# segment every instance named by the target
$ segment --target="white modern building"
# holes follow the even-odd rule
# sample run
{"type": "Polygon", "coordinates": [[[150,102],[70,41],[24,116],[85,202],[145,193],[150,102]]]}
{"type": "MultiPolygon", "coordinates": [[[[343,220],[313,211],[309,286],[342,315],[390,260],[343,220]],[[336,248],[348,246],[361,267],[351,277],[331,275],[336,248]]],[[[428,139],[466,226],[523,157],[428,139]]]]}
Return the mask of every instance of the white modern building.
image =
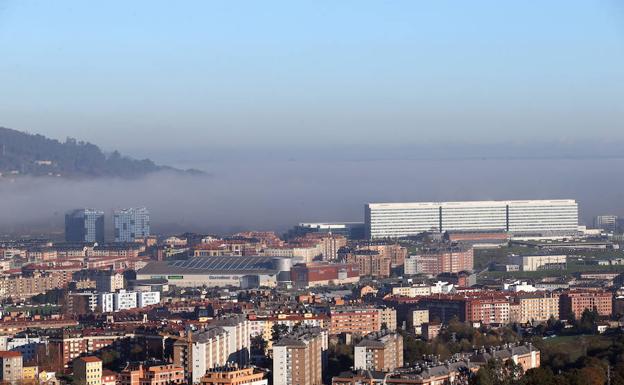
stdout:
{"type": "Polygon", "coordinates": [[[150,291],[141,291],[137,292],[133,291],[119,290],[118,292],[106,293],[100,293],[98,297],[98,307],[101,312],[118,312],[118,311],[144,307],[160,303],[160,292],[150,291]]]}
{"type": "Polygon", "coordinates": [[[132,309],[137,307],[137,292],[126,292],[125,290],[121,290],[114,294],[114,305],[115,311],[123,310],[132,309]]]}
{"type": "Polygon", "coordinates": [[[116,293],[100,293],[98,299],[98,306],[100,311],[104,313],[109,312],[113,312],[115,308],[114,307],[114,294],[116,293]]]}
{"type": "Polygon", "coordinates": [[[408,237],[429,231],[439,232],[448,231],[497,231],[524,234],[575,234],[578,230],[578,205],[575,200],[567,199],[554,200],[479,201],[445,202],[381,203],[369,203],[365,207],[366,236],[371,239],[408,237]]]}
{"type": "Polygon", "coordinates": [[[140,308],[153,305],[159,304],[161,299],[160,292],[156,291],[140,291],[135,293],[137,297],[137,304],[140,308]]]}

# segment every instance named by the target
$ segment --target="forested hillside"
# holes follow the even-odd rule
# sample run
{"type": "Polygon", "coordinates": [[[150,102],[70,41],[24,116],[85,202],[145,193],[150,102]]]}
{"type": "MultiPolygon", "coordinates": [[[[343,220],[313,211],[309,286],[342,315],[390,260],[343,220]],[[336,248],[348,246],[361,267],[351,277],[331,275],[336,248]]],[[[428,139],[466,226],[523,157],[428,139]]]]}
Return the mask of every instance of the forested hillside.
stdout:
{"type": "Polygon", "coordinates": [[[38,134],[30,134],[11,129],[0,127],[0,171],[4,176],[12,174],[17,175],[29,175],[40,176],[47,175],[67,177],[116,177],[131,178],[170,168],[157,165],[149,159],[138,160],[123,156],[116,151],[106,155],[97,145],[69,138],[64,142],[48,138],[38,134]]]}

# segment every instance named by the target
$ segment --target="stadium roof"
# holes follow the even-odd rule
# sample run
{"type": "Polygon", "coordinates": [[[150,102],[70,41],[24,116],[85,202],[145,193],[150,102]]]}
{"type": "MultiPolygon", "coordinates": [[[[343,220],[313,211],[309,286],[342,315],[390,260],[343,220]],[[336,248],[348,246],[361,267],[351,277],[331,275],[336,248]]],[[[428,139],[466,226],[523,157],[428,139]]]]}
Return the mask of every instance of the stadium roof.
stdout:
{"type": "Polygon", "coordinates": [[[209,256],[207,257],[196,257],[185,260],[176,260],[152,262],[148,263],[145,267],[139,270],[137,274],[150,274],[154,275],[171,274],[181,274],[198,275],[210,273],[219,274],[230,274],[234,273],[241,274],[274,274],[278,272],[274,267],[273,260],[277,257],[243,256],[209,256]]]}

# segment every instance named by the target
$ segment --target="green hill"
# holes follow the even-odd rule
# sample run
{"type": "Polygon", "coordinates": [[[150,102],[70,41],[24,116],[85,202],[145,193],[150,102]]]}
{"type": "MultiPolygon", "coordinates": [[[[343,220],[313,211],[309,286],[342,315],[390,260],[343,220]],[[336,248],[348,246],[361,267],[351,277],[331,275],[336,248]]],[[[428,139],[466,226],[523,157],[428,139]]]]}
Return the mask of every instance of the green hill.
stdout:
{"type": "Polygon", "coordinates": [[[165,170],[176,170],[169,167],[158,165],[148,159],[139,160],[124,156],[115,151],[106,155],[97,145],[69,138],[63,142],[37,134],[31,134],[7,128],[0,127],[0,172],[4,176],[11,175],[56,176],[75,178],[117,177],[126,178],[131,178],[143,176],[150,173],[165,170]]]}

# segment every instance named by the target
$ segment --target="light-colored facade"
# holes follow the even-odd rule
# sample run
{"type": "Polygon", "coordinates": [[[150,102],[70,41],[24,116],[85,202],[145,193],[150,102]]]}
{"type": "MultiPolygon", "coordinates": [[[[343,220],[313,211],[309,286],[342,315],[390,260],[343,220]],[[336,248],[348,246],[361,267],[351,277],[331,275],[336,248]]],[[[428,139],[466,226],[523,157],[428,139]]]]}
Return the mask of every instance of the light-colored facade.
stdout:
{"type": "Polygon", "coordinates": [[[223,366],[229,363],[235,363],[239,365],[247,365],[249,358],[251,328],[250,323],[244,316],[233,316],[226,318],[215,320],[207,329],[192,333],[185,339],[176,341],[173,348],[174,364],[182,366],[185,370],[188,378],[195,384],[199,383],[202,377],[210,369],[223,366]]]}
{"type": "Polygon", "coordinates": [[[397,333],[376,333],[366,337],[354,347],[354,369],[359,370],[359,369],[385,372],[392,371],[403,366],[403,337],[397,333]]]}
{"type": "Polygon", "coordinates": [[[124,289],[114,294],[114,307],[115,311],[123,310],[132,309],[137,307],[137,293],[133,292],[126,292],[124,289]]]}
{"type": "Polygon", "coordinates": [[[556,268],[560,267],[565,268],[567,260],[567,255],[524,255],[522,256],[513,256],[510,258],[513,264],[518,265],[522,271],[534,271],[552,268],[556,268]]]}
{"type": "Polygon", "coordinates": [[[16,384],[21,382],[23,379],[23,357],[20,352],[8,351],[0,351],[0,380],[4,383],[16,384]]]}
{"type": "Polygon", "coordinates": [[[327,331],[317,328],[303,328],[284,337],[273,345],[273,385],[322,385],[323,357],[323,352],[327,349],[328,343],[327,331]]]}
{"type": "Polygon", "coordinates": [[[154,291],[131,291],[122,290],[112,293],[100,293],[97,298],[98,300],[98,309],[102,312],[115,312],[153,305],[160,303],[160,292],[154,291]]]}
{"type": "Polygon", "coordinates": [[[600,229],[611,232],[615,232],[617,228],[618,217],[614,215],[599,215],[594,218],[594,228],[600,229]]]}
{"type": "Polygon", "coordinates": [[[420,285],[419,286],[397,287],[392,287],[392,295],[396,296],[409,297],[411,298],[423,296],[427,296],[432,294],[432,286],[420,285]]]}
{"type": "Polygon", "coordinates": [[[158,365],[147,367],[140,365],[137,367],[126,367],[120,374],[118,384],[121,385],[172,385],[185,384],[184,370],[182,367],[174,365],[158,365]]]}
{"type": "Polygon", "coordinates": [[[138,307],[144,307],[159,304],[160,302],[160,292],[156,291],[140,291],[136,292],[137,300],[138,307]]]}
{"type": "Polygon", "coordinates": [[[514,310],[510,309],[511,312],[510,321],[524,324],[534,322],[544,322],[552,317],[558,320],[559,314],[559,297],[557,294],[542,292],[536,292],[536,293],[520,295],[514,299],[514,301],[511,306],[514,310]]]}
{"type": "Polygon", "coordinates": [[[572,234],[578,232],[578,205],[575,200],[559,200],[472,201],[454,202],[377,203],[370,203],[365,206],[366,236],[371,239],[388,238],[398,238],[416,235],[428,231],[505,231],[513,233],[572,234]]]}
{"type": "Polygon", "coordinates": [[[102,361],[98,358],[94,356],[78,357],[74,362],[73,366],[75,385],[102,385],[102,361]]]}
{"type": "Polygon", "coordinates": [[[265,374],[252,368],[239,368],[235,366],[228,366],[220,368],[215,368],[208,371],[201,379],[201,385],[268,385],[268,380],[265,378],[265,374]]]}

